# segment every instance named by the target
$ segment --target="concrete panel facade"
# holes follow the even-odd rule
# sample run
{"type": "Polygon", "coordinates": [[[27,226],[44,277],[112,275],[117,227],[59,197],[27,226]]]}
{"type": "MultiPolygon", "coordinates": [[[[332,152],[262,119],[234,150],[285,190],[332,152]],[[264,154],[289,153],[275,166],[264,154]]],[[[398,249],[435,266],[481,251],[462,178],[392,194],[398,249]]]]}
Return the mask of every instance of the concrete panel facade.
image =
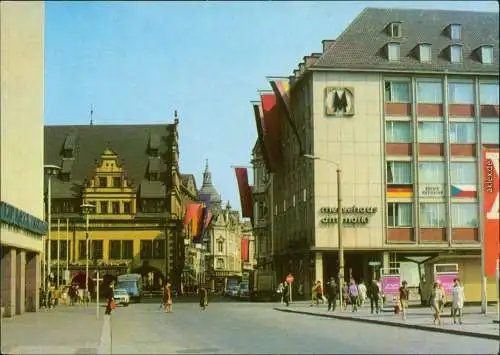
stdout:
{"type": "MultiPolygon", "coordinates": [[[[369,214],[369,222],[344,229],[344,247],[365,249],[382,248],[384,243],[383,226],[383,164],[382,159],[383,153],[382,106],[381,75],[360,73],[313,73],[314,156],[338,163],[342,171],[341,179],[343,204],[344,208],[352,207],[377,208],[376,212],[369,214]],[[325,112],[325,90],[330,87],[353,88],[355,115],[341,117],[327,116],[325,112]]],[[[337,223],[325,224],[320,221],[326,215],[321,212],[322,207],[337,207],[336,165],[323,160],[316,160],[314,164],[315,178],[315,242],[316,247],[338,248],[337,223]]],[[[368,214],[355,214],[358,216],[368,216],[368,214]]],[[[344,213],[344,217],[355,215],[344,213]]],[[[329,215],[335,217],[334,213],[329,215]]]]}

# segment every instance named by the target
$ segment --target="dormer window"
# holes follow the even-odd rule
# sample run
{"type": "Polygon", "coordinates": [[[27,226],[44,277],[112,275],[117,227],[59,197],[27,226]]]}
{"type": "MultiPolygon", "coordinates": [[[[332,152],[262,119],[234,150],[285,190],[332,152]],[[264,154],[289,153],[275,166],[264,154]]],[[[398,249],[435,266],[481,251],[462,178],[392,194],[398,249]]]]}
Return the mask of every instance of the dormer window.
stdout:
{"type": "Polygon", "coordinates": [[[400,22],[394,22],[390,24],[388,28],[389,35],[394,38],[400,38],[402,35],[402,23],[400,22]]]}
{"type": "Polygon", "coordinates": [[[461,40],[461,34],[462,26],[459,24],[451,24],[449,27],[449,33],[450,39],[455,40],[461,40]]]}
{"type": "Polygon", "coordinates": [[[419,47],[419,56],[420,62],[425,63],[430,63],[432,60],[432,54],[431,45],[429,44],[420,44],[419,47]]]}
{"type": "Polygon", "coordinates": [[[486,45],[481,47],[480,48],[480,55],[482,64],[493,64],[493,47],[488,45],[486,45]]]}
{"type": "Polygon", "coordinates": [[[400,44],[398,43],[391,43],[387,44],[387,57],[389,61],[399,61],[400,57],[400,44]]]}
{"type": "Polygon", "coordinates": [[[460,45],[453,45],[449,47],[450,49],[450,59],[451,63],[461,63],[462,61],[462,46],[460,45]]]}

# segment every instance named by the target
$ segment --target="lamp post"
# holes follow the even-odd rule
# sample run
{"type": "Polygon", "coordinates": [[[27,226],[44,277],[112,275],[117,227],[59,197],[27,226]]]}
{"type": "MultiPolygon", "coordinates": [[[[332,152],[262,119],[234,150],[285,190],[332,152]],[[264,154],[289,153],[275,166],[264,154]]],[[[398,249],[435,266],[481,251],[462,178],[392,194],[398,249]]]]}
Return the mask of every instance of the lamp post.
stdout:
{"type": "Polygon", "coordinates": [[[48,177],[47,200],[47,215],[48,231],[47,256],[47,268],[46,277],[47,279],[46,290],[50,284],[51,266],[51,202],[52,194],[51,181],[53,176],[57,176],[61,168],[56,165],[44,165],[44,174],[48,177]]]}
{"type": "Polygon", "coordinates": [[[337,180],[337,223],[338,239],[339,267],[338,284],[339,294],[340,310],[342,313],[342,295],[344,276],[344,258],[343,235],[342,236],[343,228],[342,205],[341,184],[341,172],[340,165],[336,162],[329,160],[317,157],[312,155],[304,154],[303,157],[307,159],[314,160],[320,160],[332,164],[336,166],[337,180]]]}
{"type": "Polygon", "coordinates": [[[82,212],[85,216],[86,226],[85,231],[86,229],[86,258],[85,287],[86,297],[88,297],[88,286],[89,258],[89,216],[95,208],[95,206],[91,204],[85,203],[80,206],[82,210],[82,212]]]}

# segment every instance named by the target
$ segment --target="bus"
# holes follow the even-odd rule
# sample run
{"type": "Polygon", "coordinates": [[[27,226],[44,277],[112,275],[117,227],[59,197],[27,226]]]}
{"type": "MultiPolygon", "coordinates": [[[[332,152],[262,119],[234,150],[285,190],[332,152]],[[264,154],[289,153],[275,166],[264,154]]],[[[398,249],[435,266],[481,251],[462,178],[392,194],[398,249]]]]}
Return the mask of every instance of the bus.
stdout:
{"type": "Polygon", "coordinates": [[[123,289],[127,291],[131,300],[138,302],[140,302],[142,298],[143,293],[142,286],[142,276],[139,274],[125,274],[117,277],[117,283],[114,289],[123,289]]]}

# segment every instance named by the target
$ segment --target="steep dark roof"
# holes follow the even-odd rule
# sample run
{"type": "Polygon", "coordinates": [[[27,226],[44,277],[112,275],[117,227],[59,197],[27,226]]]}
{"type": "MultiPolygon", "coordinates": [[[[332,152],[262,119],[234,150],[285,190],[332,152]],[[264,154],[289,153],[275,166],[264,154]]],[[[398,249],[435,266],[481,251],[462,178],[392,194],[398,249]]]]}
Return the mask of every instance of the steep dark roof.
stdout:
{"type": "Polygon", "coordinates": [[[451,72],[499,73],[499,24],[498,13],[473,12],[438,10],[392,9],[366,8],[360,13],[339,37],[327,49],[323,54],[314,64],[312,68],[333,68],[426,71],[440,71],[446,69],[451,72]],[[410,53],[419,43],[428,43],[432,45],[432,63],[422,63],[410,53]],[[399,62],[389,62],[382,52],[385,45],[393,41],[400,42],[401,47],[400,54],[401,58],[399,62]],[[476,56],[475,50],[482,45],[492,45],[494,49],[494,59],[493,64],[485,65],[480,62],[476,56]],[[450,44],[463,44],[463,63],[455,64],[450,62],[445,54],[447,49],[450,44]],[[446,35],[445,30],[450,24],[460,24],[462,28],[462,41],[453,41],[446,35]],[[402,21],[402,39],[393,39],[388,35],[386,28],[390,23],[402,21]]]}
{"type": "MultiPolygon", "coordinates": [[[[44,126],[44,140],[45,144],[44,157],[45,164],[56,164],[65,168],[71,175],[70,183],[53,179],[52,190],[54,196],[64,197],[75,196],[79,193],[79,188],[83,183],[85,179],[90,179],[95,173],[96,164],[106,148],[111,148],[118,156],[119,162],[124,169],[129,181],[133,180],[137,189],[146,178],[150,162],[152,169],[158,169],[163,174],[166,170],[166,166],[162,159],[149,159],[149,149],[150,137],[158,136],[162,138],[153,143],[158,143],[158,152],[160,157],[168,151],[168,138],[171,133],[171,125],[149,124],[151,125],[102,125],[44,126]],[[73,147],[74,162],[64,161],[62,156],[64,147],[69,141],[73,147]]],[[[157,189],[160,194],[164,191],[155,184],[148,184],[144,184],[147,196],[152,194],[151,188],[157,189]]]]}

